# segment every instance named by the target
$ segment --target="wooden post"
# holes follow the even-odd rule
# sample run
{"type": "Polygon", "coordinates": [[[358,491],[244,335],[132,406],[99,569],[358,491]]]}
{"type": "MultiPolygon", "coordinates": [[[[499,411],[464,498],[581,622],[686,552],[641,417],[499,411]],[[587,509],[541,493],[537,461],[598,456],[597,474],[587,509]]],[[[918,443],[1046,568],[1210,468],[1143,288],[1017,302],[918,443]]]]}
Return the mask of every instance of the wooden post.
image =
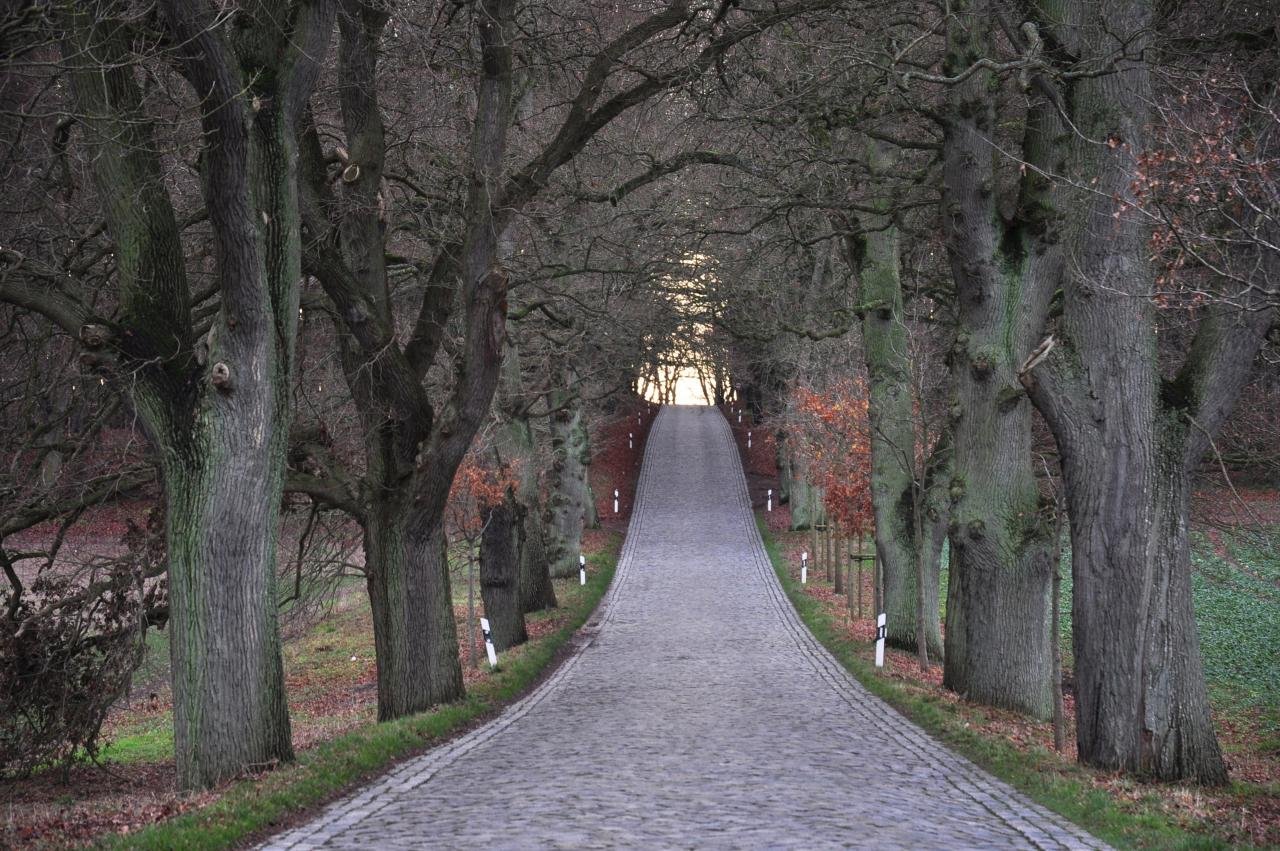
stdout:
{"type": "Polygon", "coordinates": [[[863,614],[863,588],[865,538],[860,535],[858,541],[859,545],[857,577],[857,604],[858,618],[861,618],[863,614]]]}
{"type": "Polygon", "coordinates": [[[873,584],[873,617],[877,616],[883,607],[882,592],[881,566],[878,549],[873,564],[874,575],[873,584]]]}
{"type": "Polygon", "coordinates": [[[467,661],[470,666],[479,667],[478,656],[476,652],[475,627],[476,623],[474,602],[475,596],[475,559],[471,544],[468,540],[467,569],[467,609],[468,613],[467,642],[467,661]]]}
{"type": "Polygon", "coordinates": [[[834,585],[833,592],[838,595],[844,593],[843,561],[841,558],[841,539],[837,530],[834,535],[833,553],[834,585]]]}
{"type": "Polygon", "coordinates": [[[816,520],[816,500],[813,488],[810,487],[807,500],[809,508],[809,514],[811,545],[810,550],[812,554],[812,565],[815,575],[820,566],[821,559],[821,555],[819,547],[818,530],[816,520]]]}
{"type": "Polygon", "coordinates": [[[854,621],[853,607],[854,599],[854,587],[853,589],[854,577],[853,569],[854,561],[854,556],[852,548],[852,539],[846,539],[844,552],[846,556],[845,565],[846,577],[845,581],[846,603],[849,624],[852,625],[854,621]]]}
{"type": "Polygon", "coordinates": [[[832,581],[831,559],[830,548],[830,523],[824,519],[822,531],[822,542],[824,557],[824,579],[828,582],[832,581]]]}

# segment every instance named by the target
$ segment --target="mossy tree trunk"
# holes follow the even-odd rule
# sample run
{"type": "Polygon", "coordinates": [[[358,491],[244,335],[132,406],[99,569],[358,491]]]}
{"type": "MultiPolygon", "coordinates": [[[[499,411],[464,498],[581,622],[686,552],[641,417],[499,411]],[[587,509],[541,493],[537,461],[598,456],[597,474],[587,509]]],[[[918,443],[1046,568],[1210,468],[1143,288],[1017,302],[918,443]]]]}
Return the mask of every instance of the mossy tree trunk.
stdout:
{"type": "MultiPolygon", "coordinates": [[[[995,99],[999,86],[995,76],[981,70],[951,88],[944,123],[944,215],[950,260],[957,293],[957,329],[949,357],[953,387],[951,413],[954,453],[950,524],[951,560],[944,684],[970,699],[1047,719],[1052,709],[1052,653],[1050,623],[1052,521],[1042,510],[1031,451],[1032,406],[1017,381],[1018,366],[1039,340],[1062,265],[1052,187],[1042,175],[1056,166],[1055,150],[1062,127],[1053,106],[1038,98],[1027,114],[1022,156],[1031,164],[1023,170],[1013,214],[1006,218],[999,209],[997,164],[1017,167],[997,153],[995,99]]],[[[955,73],[990,54],[995,15],[985,2],[968,4],[951,23],[948,38],[948,73],[955,73]]]]}
{"type": "MultiPolygon", "coordinates": [[[[1219,280],[1221,299],[1204,311],[1181,367],[1169,377],[1159,361],[1150,248],[1150,221],[1134,194],[1147,142],[1153,91],[1147,43],[1155,15],[1150,0],[1116,0],[1101,5],[1070,0],[1044,27],[1065,50],[1079,57],[1119,56],[1113,73],[1073,83],[1065,101],[1080,132],[1071,139],[1067,173],[1080,176],[1081,189],[1072,192],[1065,232],[1072,262],[1065,276],[1063,314],[1053,340],[1021,370],[1021,379],[1053,431],[1062,455],[1072,542],[1073,627],[1079,759],[1087,764],[1170,780],[1224,783],[1227,777],[1208,702],[1192,604],[1188,535],[1191,477],[1236,402],[1275,315],[1280,258],[1274,250],[1277,229],[1260,218],[1249,223],[1265,231],[1257,243],[1241,240],[1230,262],[1243,270],[1239,281],[1219,280]]],[[[1277,141],[1274,133],[1263,135],[1258,155],[1275,157],[1277,141]]]]}
{"type": "Polygon", "coordinates": [[[791,449],[789,441],[784,441],[787,460],[785,471],[780,471],[786,478],[791,530],[803,530],[826,523],[822,489],[815,486],[809,480],[807,462],[802,453],[791,449]]]}
{"type": "Polygon", "coordinates": [[[179,785],[186,790],[207,787],[244,771],[292,758],[276,613],[275,581],[277,516],[282,489],[300,275],[296,183],[296,124],[329,42],[333,5],[315,1],[288,15],[273,5],[239,13],[234,26],[218,19],[205,5],[161,4],[188,80],[200,95],[203,194],[212,231],[221,309],[200,341],[193,319],[182,244],[127,45],[113,6],[105,3],[68,11],[66,44],[76,100],[84,115],[101,204],[116,251],[120,312],[112,322],[57,296],[46,305],[30,304],[64,326],[80,320],[85,363],[120,381],[158,451],[165,489],[176,761],[179,785]]]}
{"type": "Polygon", "coordinates": [[[520,598],[522,611],[526,613],[556,608],[558,603],[551,579],[550,566],[543,525],[540,495],[536,491],[516,497],[522,507],[522,521],[524,537],[520,568],[520,598]]]}
{"type": "MultiPolygon", "coordinates": [[[[899,233],[889,200],[879,203],[885,212],[861,216],[859,231],[846,241],[848,259],[857,281],[861,303],[864,356],[869,378],[868,407],[872,504],[875,522],[875,545],[882,565],[884,602],[889,644],[916,651],[922,638],[927,654],[938,659],[943,651],[939,617],[940,560],[948,513],[943,493],[950,461],[949,446],[943,436],[920,434],[901,279],[899,233]],[[926,460],[921,441],[932,437],[935,444],[926,460]],[[922,597],[925,616],[922,626],[920,613],[922,597]]],[[[866,158],[872,174],[886,175],[893,169],[894,154],[886,143],[867,141],[866,158]]]]}
{"type": "Polygon", "coordinates": [[[548,558],[552,577],[576,576],[584,524],[594,517],[594,498],[590,490],[588,479],[591,449],[583,404],[573,384],[577,378],[570,369],[562,373],[564,388],[552,391],[547,396],[551,445],[551,466],[548,485],[549,491],[545,529],[548,558]]]}
{"type": "Polygon", "coordinates": [[[222,308],[208,347],[212,392],[196,421],[203,473],[192,476],[165,471],[166,486],[175,490],[194,483],[193,501],[183,505],[198,530],[194,536],[169,534],[170,546],[192,547],[198,555],[195,561],[170,560],[171,636],[175,689],[174,722],[180,784],[186,788],[207,786],[267,761],[293,758],[277,625],[276,560],[279,506],[283,489],[301,275],[297,169],[297,128],[330,36],[334,11],[331,3],[308,3],[291,20],[285,2],[238,13],[254,20],[220,25],[211,8],[195,15],[187,4],[172,3],[163,7],[176,39],[185,45],[184,65],[195,89],[203,94],[202,129],[207,142],[203,173],[205,198],[218,256],[222,308]],[[194,700],[178,701],[179,690],[198,696],[194,700]],[[202,573],[176,581],[191,566],[202,573]]]}
{"type": "Polygon", "coordinates": [[[526,398],[518,346],[511,339],[505,351],[500,384],[498,409],[503,421],[497,436],[499,458],[513,465],[518,475],[518,483],[512,495],[519,524],[520,541],[518,570],[520,608],[523,613],[556,607],[557,601],[551,581],[550,568],[542,521],[541,469],[542,465],[531,417],[531,408],[537,398],[526,398]]]}

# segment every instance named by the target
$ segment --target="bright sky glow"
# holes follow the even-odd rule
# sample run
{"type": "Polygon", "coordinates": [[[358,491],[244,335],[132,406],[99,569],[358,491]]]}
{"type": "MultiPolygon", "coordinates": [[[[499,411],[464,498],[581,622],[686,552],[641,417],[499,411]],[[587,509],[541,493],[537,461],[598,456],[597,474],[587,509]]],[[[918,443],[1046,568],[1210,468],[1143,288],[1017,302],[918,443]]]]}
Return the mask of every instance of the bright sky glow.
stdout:
{"type": "MultiPolygon", "coordinates": [[[[707,383],[700,379],[699,372],[694,365],[700,358],[700,352],[696,351],[697,338],[710,332],[710,327],[694,321],[691,332],[686,325],[686,332],[691,336],[682,343],[673,339],[673,347],[678,358],[672,358],[669,353],[666,359],[686,361],[680,365],[661,365],[658,371],[661,384],[656,386],[646,377],[641,377],[637,391],[648,401],[658,403],[661,397],[661,387],[670,387],[674,379],[675,405],[711,405],[714,401],[708,396],[714,392],[709,369],[704,377],[707,383]]],[[[693,313],[692,298],[679,290],[686,289],[692,294],[699,288],[697,279],[710,274],[711,256],[695,253],[682,258],[679,262],[688,267],[692,279],[683,281],[669,281],[673,291],[670,296],[677,308],[684,312],[693,313]]]]}
{"type": "MultiPolygon", "coordinates": [[[[675,367],[665,366],[659,369],[662,382],[668,382],[675,373],[675,403],[682,405],[710,405],[711,403],[703,389],[696,370],[690,366],[675,367]]],[[[659,401],[659,390],[647,380],[642,378],[639,390],[641,395],[647,400],[654,403],[659,401]]]]}

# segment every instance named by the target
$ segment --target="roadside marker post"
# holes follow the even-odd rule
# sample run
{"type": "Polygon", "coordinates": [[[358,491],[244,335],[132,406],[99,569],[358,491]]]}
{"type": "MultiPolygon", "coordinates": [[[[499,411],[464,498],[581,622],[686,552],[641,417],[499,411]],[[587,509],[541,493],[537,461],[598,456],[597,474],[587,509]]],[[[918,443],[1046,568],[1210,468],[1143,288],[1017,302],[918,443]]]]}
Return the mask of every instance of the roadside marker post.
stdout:
{"type": "Polygon", "coordinates": [[[616,516],[619,512],[619,493],[618,489],[614,489],[613,500],[613,509],[616,516]]]}
{"type": "Polygon", "coordinates": [[[747,437],[747,448],[750,449],[752,448],[752,431],[749,430],[747,437]]]}
{"type": "Polygon", "coordinates": [[[585,586],[586,582],[585,559],[584,555],[580,554],[579,558],[580,566],[580,585],[585,586]]]}
{"type": "Polygon", "coordinates": [[[768,489],[767,496],[767,511],[770,512],[772,511],[772,489],[768,489]]]}
{"type": "Polygon", "coordinates": [[[497,654],[492,640],[490,628],[490,623],[487,618],[481,617],[480,621],[488,659],[491,668],[497,668],[497,654]]]}
{"type": "Polygon", "coordinates": [[[881,669],[884,665],[885,642],[887,637],[887,618],[885,613],[880,613],[877,618],[877,626],[875,652],[875,666],[881,669]]]}
{"type": "Polygon", "coordinates": [[[633,441],[634,435],[633,433],[629,432],[628,438],[628,442],[629,450],[634,449],[633,441]]]}
{"type": "Polygon", "coordinates": [[[802,585],[808,584],[807,583],[808,556],[806,550],[802,555],[801,581],[802,585]]]}

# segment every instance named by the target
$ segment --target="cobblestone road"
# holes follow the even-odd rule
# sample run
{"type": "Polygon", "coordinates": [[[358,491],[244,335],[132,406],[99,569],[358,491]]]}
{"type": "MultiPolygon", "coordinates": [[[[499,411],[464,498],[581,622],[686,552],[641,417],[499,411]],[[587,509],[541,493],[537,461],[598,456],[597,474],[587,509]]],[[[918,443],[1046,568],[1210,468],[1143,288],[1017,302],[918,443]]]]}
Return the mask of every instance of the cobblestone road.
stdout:
{"type": "Polygon", "coordinates": [[[661,411],[650,437],[631,528],[613,586],[591,624],[588,644],[533,693],[486,726],[410,762],[268,846],[273,848],[644,847],[1089,848],[1102,844],[940,746],[864,690],[821,648],[797,619],[776,581],[754,525],[739,461],[723,416],[715,408],[667,407],[661,411]]]}

